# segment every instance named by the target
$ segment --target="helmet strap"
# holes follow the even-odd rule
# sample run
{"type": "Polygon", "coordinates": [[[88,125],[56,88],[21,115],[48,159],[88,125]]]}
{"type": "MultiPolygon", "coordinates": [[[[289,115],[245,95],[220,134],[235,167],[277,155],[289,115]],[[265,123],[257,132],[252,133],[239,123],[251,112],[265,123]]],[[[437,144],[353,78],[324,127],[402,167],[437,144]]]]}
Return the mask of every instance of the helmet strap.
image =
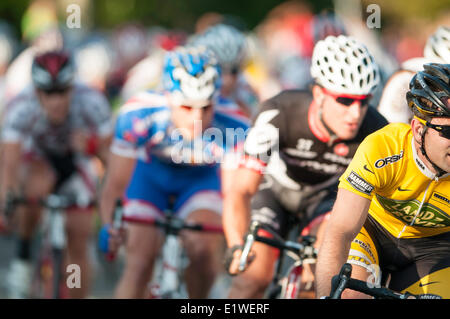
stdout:
{"type": "Polygon", "coordinates": [[[338,137],[325,122],[323,119],[323,102],[324,104],[323,100],[318,110],[318,113],[319,119],[322,124],[330,136],[330,137],[327,143],[329,147],[330,146],[338,139],[338,137]]]}
{"type": "Polygon", "coordinates": [[[428,156],[425,149],[425,135],[427,131],[428,127],[425,125],[424,124],[424,129],[422,134],[421,137],[421,141],[420,150],[421,152],[427,160],[432,166],[436,172],[436,176],[439,177],[445,174],[446,174],[446,172],[436,165],[428,156]]]}

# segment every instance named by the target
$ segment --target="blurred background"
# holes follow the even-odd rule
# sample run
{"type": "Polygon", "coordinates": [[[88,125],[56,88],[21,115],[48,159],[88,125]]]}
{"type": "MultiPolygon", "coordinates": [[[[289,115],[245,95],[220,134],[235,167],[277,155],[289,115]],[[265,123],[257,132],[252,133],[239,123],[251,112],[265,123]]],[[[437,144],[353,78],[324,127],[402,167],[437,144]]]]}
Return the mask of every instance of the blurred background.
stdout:
{"type": "MultiPolygon", "coordinates": [[[[295,0],[282,2],[278,0],[232,0],[222,1],[200,0],[25,0],[1,0],[0,5],[0,109],[30,82],[31,61],[36,52],[59,48],[65,48],[73,54],[77,67],[78,80],[86,83],[104,93],[115,110],[138,90],[159,88],[163,53],[187,42],[190,37],[203,31],[211,25],[222,23],[233,25],[245,34],[247,42],[247,52],[243,70],[248,82],[255,90],[260,101],[270,97],[287,88],[306,88],[310,81],[309,64],[314,44],[328,35],[348,34],[355,37],[366,45],[381,67],[384,83],[404,62],[424,55],[424,47],[429,36],[441,25],[450,25],[450,0],[380,0],[376,1],[356,0],[295,0]]],[[[109,265],[97,254],[94,241],[92,249],[97,268],[97,274],[92,293],[93,298],[110,297],[120,274],[121,264],[109,265]]],[[[0,242],[0,280],[2,283],[12,254],[11,238],[1,237],[0,242]]],[[[216,297],[224,297],[219,285],[216,297]]],[[[3,289],[0,284],[0,298],[4,296],[3,289]]]]}
{"type": "Polygon", "coordinates": [[[257,91],[262,99],[269,97],[283,88],[302,87],[308,82],[309,70],[308,59],[316,42],[328,34],[346,33],[354,36],[364,43],[382,66],[385,79],[397,69],[403,62],[414,57],[421,57],[427,38],[440,25],[450,25],[450,0],[398,0],[394,1],[382,0],[375,1],[357,0],[295,0],[283,2],[276,0],[215,1],[199,0],[94,0],[1,0],[0,5],[0,91],[2,104],[16,94],[29,80],[25,61],[30,59],[31,54],[26,54],[27,48],[36,47],[63,46],[73,52],[77,61],[79,78],[105,92],[115,108],[138,89],[156,87],[159,78],[158,52],[184,43],[190,35],[201,32],[209,26],[220,22],[233,25],[245,33],[248,40],[248,50],[245,71],[250,83],[257,91]],[[148,72],[144,75],[134,72],[132,68],[145,59],[149,62],[148,72]]]}

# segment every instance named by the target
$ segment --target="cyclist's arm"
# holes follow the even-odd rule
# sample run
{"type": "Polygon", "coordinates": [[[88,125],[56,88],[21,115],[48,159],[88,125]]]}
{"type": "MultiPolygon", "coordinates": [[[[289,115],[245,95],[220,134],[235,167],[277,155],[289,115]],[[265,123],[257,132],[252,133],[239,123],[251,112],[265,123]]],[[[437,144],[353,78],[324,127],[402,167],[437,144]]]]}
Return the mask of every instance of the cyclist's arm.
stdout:
{"type": "Polygon", "coordinates": [[[316,291],[318,297],[329,295],[331,288],[331,278],[339,273],[340,269],[347,259],[351,243],[362,227],[366,219],[369,206],[371,201],[368,199],[343,188],[339,188],[336,201],[330,217],[322,244],[319,250],[318,258],[316,268],[316,291]]]}
{"type": "Polygon", "coordinates": [[[108,165],[107,164],[107,161],[109,157],[109,151],[112,140],[112,135],[107,135],[109,136],[101,137],[99,140],[99,144],[98,149],[96,154],[104,166],[108,165]]]}
{"type": "Polygon", "coordinates": [[[250,201],[252,197],[257,191],[262,177],[261,174],[253,170],[245,168],[238,168],[233,174],[232,181],[234,182],[231,186],[224,189],[223,223],[224,231],[228,247],[230,247],[243,244],[243,238],[248,229],[250,222],[250,201]]]}
{"type": "Polygon", "coordinates": [[[135,166],[136,159],[134,158],[121,156],[111,152],[109,154],[106,175],[100,199],[100,215],[103,224],[112,224],[113,214],[115,207],[116,199],[121,198],[125,191],[132,176],[135,166]]]}

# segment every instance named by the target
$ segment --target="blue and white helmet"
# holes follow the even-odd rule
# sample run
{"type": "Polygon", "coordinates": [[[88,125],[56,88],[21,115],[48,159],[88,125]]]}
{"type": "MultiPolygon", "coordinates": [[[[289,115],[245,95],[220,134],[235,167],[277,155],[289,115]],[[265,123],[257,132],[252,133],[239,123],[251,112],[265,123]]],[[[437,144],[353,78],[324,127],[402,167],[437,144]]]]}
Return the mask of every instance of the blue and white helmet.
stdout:
{"type": "Polygon", "coordinates": [[[165,90],[171,92],[173,103],[180,105],[188,105],[194,107],[202,107],[210,104],[214,94],[217,92],[220,86],[220,71],[215,58],[203,47],[180,47],[167,53],[165,59],[163,73],[163,85],[165,90]]]}
{"type": "Polygon", "coordinates": [[[229,25],[222,24],[218,24],[209,28],[203,33],[194,37],[190,43],[195,46],[200,46],[202,45],[213,51],[217,59],[219,64],[223,69],[232,70],[238,70],[240,67],[246,55],[246,39],[243,33],[234,27],[229,25]]]}

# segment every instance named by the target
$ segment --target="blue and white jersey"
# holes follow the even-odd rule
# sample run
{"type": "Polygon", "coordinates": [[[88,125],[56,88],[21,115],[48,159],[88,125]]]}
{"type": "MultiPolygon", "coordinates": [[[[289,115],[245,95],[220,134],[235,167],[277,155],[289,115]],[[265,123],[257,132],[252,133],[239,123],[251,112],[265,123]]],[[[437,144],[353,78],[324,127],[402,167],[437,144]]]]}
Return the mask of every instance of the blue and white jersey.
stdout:
{"type": "Polygon", "coordinates": [[[148,91],[137,95],[122,106],[117,117],[114,141],[110,150],[117,155],[134,158],[144,161],[149,161],[155,156],[161,161],[173,164],[186,165],[212,165],[227,162],[226,166],[232,164],[229,160],[234,159],[238,156],[249,128],[249,120],[231,109],[228,101],[221,102],[217,101],[214,107],[214,114],[212,122],[209,127],[204,130],[202,134],[193,140],[184,140],[182,134],[171,121],[171,111],[167,99],[164,94],[148,91]]]}

